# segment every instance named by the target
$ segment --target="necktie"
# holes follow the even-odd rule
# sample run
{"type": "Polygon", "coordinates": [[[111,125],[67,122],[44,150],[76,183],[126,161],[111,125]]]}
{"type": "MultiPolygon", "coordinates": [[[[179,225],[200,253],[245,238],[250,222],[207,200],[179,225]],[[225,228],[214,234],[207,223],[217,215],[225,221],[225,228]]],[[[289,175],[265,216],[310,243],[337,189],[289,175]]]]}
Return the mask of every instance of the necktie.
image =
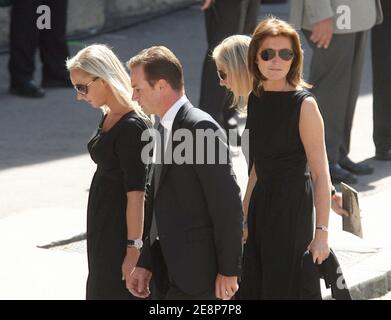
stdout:
{"type": "MultiPolygon", "coordinates": [[[[154,195],[155,195],[157,191],[159,186],[161,173],[162,171],[164,155],[164,128],[160,123],[157,127],[160,137],[160,144],[157,140],[156,149],[157,155],[156,160],[157,162],[155,163],[154,170],[154,195]],[[159,154],[160,151],[160,155],[159,154]],[[159,157],[160,156],[160,160],[159,157]]],[[[152,245],[157,238],[158,240],[158,231],[156,223],[155,211],[155,207],[153,210],[153,214],[151,227],[150,232],[150,244],[152,245]]]]}

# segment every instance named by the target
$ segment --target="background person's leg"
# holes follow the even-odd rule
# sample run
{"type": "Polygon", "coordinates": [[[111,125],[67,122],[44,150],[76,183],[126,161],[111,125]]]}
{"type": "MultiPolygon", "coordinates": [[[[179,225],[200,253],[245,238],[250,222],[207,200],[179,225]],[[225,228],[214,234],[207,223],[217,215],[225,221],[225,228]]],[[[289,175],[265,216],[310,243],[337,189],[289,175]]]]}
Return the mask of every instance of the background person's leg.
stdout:
{"type": "Polygon", "coordinates": [[[37,18],[36,9],[40,4],[41,0],[15,0],[12,6],[11,13],[10,36],[10,57],[9,61],[10,83],[10,93],[18,95],[32,97],[42,97],[45,93],[33,84],[32,80],[35,69],[35,54],[38,43],[38,30],[36,24],[37,18]]]}
{"type": "Polygon", "coordinates": [[[40,30],[39,39],[39,43],[41,58],[43,65],[43,73],[42,85],[45,87],[53,87],[60,86],[71,87],[71,85],[65,65],[66,60],[69,55],[69,52],[66,40],[66,25],[68,1],[64,0],[59,1],[55,0],[46,0],[42,2],[49,7],[51,12],[51,29],[40,30]]]}

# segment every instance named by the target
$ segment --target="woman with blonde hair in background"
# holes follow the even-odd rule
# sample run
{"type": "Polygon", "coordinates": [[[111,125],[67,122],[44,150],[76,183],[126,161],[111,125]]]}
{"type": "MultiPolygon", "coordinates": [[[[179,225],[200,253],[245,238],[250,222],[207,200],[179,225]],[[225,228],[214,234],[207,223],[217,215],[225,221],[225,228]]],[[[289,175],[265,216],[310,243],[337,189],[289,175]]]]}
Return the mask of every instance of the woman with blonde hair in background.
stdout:
{"type": "Polygon", "coordinates": [[[252,80],[247,68],[247,55],[248,49],[251,39],[249,36],[243,35],[233,35],[225,39],[217,46],[213,50],[212,56],[216,64],[218,77],[220,81],[220,85],[225,87],[233,93],[233,100],[232,107],[237,107],[240,111],[245,112],[247,108],[247,102],[248,96],[252,88],[252,80]]]}
{"type": "Polygon", "coordinates": [[[142,132],[148,128],[148,118],[142,111],[139,105],[132,101],[132,90],[129,77],[124,67],[111,49],[104,45],[95,44],[82,49],[72,58],[67,61],[67,67],[70,73],[71,80],[77,92],[77,99],[87,101],[92,107],[103,109],[104,113],[102,119],[96,132],[88,143],[88,149],[92,159],[98,165],[92,181],[89,194],[87,214],[87,248],[89,273],[87,281],[86,294],[86,299],[135,299],[127,289],[130,276],[137,262],[142,244],[143,221],[144,213],[144,196],[147,165],[141,160],[141,151],[145,144],[141,139],[142,132]]]}

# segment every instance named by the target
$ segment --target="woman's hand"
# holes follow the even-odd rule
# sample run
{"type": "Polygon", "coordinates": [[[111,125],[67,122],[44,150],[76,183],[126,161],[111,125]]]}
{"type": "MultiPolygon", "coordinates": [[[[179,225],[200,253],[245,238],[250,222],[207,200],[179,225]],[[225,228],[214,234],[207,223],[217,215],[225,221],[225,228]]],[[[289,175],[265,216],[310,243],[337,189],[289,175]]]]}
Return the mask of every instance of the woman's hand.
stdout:
{"type": "Polygon", "coordinates": [[[349,216],[349,214],[346,210],[342,208],[342,197],[340,193],[336,193],[332,196],[331,201],[331,207],[333,211],[339,215],[343,216],[341,215],[349,216]]]}
{"type": "Polygon", "coordinates": [[[140,253],[138,249],[132,246],[128,246],[127,248],[127,252],[122,265],[122,280],[126,280],[127,284],[130,280],[130,277],[136,266],[140,253]]]}
{"type": "Polygon", "coordinates": [[[330,251],[328,243],[328,232],[321,230],[316,230],[314,239],[313,239],[308,247],[308,249],[312,254],[314,264],[315,263],[321,264],[328,257],[330,253],[330,251]]]}

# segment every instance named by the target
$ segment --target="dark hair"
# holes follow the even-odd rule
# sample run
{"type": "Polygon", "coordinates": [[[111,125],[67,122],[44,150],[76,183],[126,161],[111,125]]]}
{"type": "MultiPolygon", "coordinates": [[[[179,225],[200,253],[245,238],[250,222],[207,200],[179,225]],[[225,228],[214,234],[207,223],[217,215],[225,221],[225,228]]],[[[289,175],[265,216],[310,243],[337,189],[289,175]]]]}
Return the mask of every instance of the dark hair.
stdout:
{"type": "Polygon", "coordinates": [[[293,61],[287,76],[287,80],[289,84],[296,87],[298,85],[305,87],[312,87],[303,80],[303,59],[304,57],[299,35],[295,29],[291,25],[284,21],[271,16],[260,22],[253,33],[248,52],[248,67],[253,79],[253,90],[255,94],[260,95],[262,91],[262,81],[268,80],[260,71],[256,62],[259,48],[264,40],[269,37],[273,37],[282,36],[287,38],[290,40],[294,54],[293,61]]]}
{"type": "Polygon", "coordinates": [[[183,89],[184,85],[183,72],[182,65],[174,53],[164,46],[153,46],[142,51],[127,62],[127,65],[129,69],[139,65],[143,66],[146,79],[148,83],[152,86],[159,80],[162,79],[166,80],[174,90],[178,91],[183,89]]]}

